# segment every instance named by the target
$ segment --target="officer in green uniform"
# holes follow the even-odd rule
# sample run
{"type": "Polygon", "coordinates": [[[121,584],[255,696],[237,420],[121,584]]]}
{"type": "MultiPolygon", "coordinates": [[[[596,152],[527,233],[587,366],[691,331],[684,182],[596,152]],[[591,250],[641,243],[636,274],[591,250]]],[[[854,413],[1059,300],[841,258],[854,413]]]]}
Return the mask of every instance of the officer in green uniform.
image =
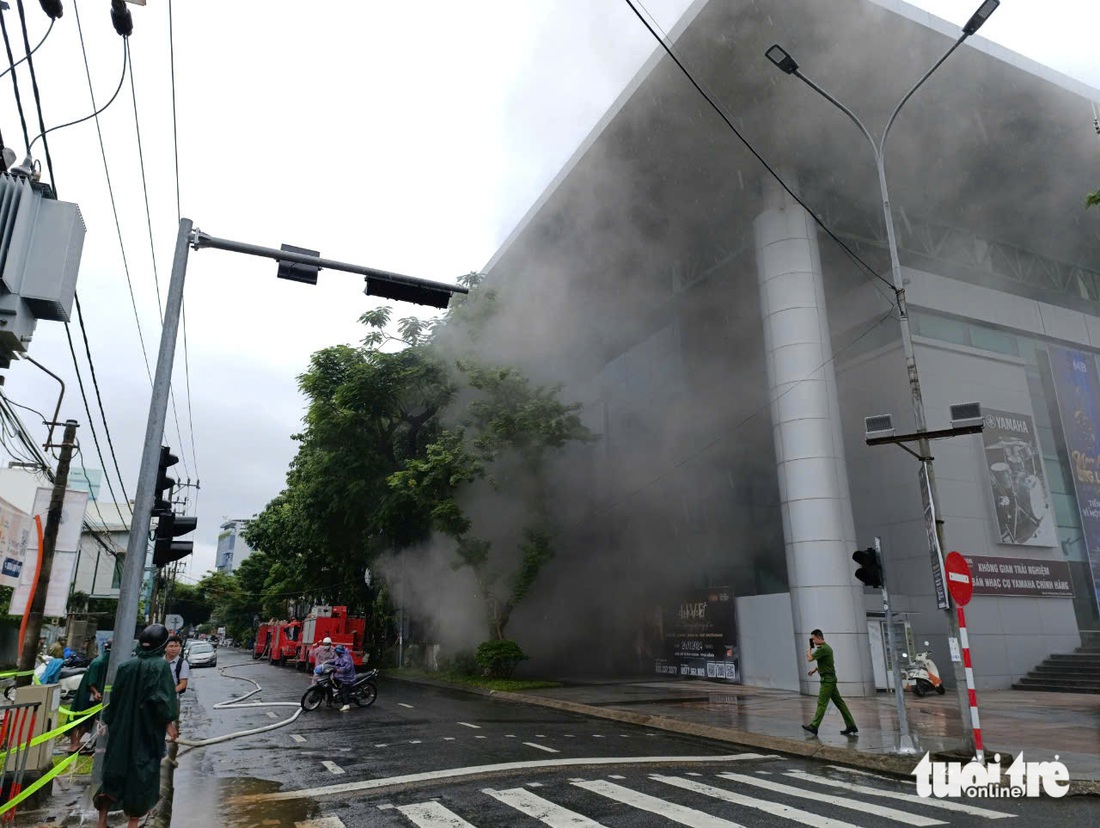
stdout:
{"type": "Polygon", "coordinates": [[[811,724],[802,725],[803,729],[816,736],[830,699],[833,702],[843,717],[846,727],[840,734],[850,736],[858,734],[858,729],[854,720],[838,689],[832,648],[825,642],[821,629],[814,629],[811,634],[812,647],[806,650],[806,661],[816,661],[817,665],[809,674],[819,673],[821,682],[816,712],[811,724]]]}

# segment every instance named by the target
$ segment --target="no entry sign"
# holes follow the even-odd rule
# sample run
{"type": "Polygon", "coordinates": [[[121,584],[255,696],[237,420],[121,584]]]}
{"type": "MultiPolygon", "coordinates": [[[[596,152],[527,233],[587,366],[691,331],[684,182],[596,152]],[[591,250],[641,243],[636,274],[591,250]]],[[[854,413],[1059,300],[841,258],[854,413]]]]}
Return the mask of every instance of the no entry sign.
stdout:
{"type": "Polygon", "coordinates": [[[947,574],[947,584],[949,592],[959,606],[965,606],[971,599],[973,592],[973,585],[970,568],[961,554],[956,551],[951,551],[945,561],[945,567],[947,574]]]}

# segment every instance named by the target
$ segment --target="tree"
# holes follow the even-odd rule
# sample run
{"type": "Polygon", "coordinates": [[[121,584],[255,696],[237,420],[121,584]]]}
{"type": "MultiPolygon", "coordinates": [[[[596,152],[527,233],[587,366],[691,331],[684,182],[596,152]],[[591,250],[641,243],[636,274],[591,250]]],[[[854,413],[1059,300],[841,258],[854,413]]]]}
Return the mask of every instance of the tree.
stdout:
{"type": "Polygon", "coordinates": [[[260,513],[245,532],[248,543],[265,554],[271,566],[263,587],[266,595],[275,584],[293,585],[302,597],[317,599],[340,595],[342,603],[366,605],[372,597],[363,584],[363,572],[382,554],[399,554],[439,533],[454,541],[457,566],[470,566],[480,587],[492,636],[501,638],[515,605],[529,593],[543,567],[553,557],[553,512],[547,472],[549,458],[571,441],[592,439],[578,417],[579,406],[560,402],[560,385],[532,385],[518,368],[487,364],[476,346],[481,327],[494,310],[495,294],[477,289],[479,274],[464,278],[472,293],[438,320],[402,319],[389,334],[391,311],[383,307],[360,317],[368,332],[360,347],[336,346],[317,352],[298,382],[309,406],[285,489],[260,513]],[[524,520],[517,526],[495,526],[469,504],[505,497],[523,505],[524,520]]]}

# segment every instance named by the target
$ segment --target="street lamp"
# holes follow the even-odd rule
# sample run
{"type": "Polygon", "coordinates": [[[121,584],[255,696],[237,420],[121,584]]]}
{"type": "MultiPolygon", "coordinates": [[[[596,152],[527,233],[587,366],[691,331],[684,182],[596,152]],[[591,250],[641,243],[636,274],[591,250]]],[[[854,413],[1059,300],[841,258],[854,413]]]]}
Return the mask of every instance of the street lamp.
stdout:
{"type": "MultiPolygon", "coordinates": [[[[892,280],[897,302],[903,349],[908,375],[922,467],[922,477],[926,477],[928,493],[934,513],[940,515],[928,443],[926,419],[915,358],[904,286],[902,278],[885,170],[885,146],[890,130],[902,108],[917,90],[962,43],[982,26],[1000,4],[1000,0],[985,0],[964,26],[960,35],[952,45],[901,99],[890,115],[880,137],[877,141],[854,112],[801,72],[798,64],[790,54],[777,43],[764,52],[767,59],[785,74],[796,76],[846,115],[858,128],[870,144],[876,162],[891,265],[892,280]]],[[[975,744],[964,670],[960,663],[953,662],[966,750],[973,751],[975,744]]],[[[957,620],[948,603],[946,610],[950,636],[957,640],[959,635],[957,620]]],[[[942,524],[937,520],[936,528],[939,544],[943,549],[942,524]]]]}

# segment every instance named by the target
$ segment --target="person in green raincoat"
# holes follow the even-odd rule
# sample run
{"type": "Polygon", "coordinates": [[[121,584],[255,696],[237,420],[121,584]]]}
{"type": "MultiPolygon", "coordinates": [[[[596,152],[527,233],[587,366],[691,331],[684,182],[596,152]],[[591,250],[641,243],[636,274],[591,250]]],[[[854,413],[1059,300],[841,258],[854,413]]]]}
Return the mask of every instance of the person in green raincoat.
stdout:
{"type": "MultiPolygon", "coordinates": [[[[111,645],[112,641],[107,641],[102,652],[91,661],[82,677],[70,709],[74,715],[73,718],[80,718],[80,714],[96,705],[102,700],[111,645]]],[[[82,724],[72,729],[69,750],[70,754],[79,750],[81,737],[94,726],[97,717],[93,716],[82,724]]]]}
{"type": "Polygon", "coordinates": [[[162,624],[151,624],[140,634],[136,655],[119,667],[109,699],[100,719],[108,734],[101,787],[94,797],[94,803],[99,813],[98,828],[106,828],[108,811],[122,809],[129,818],[129,828],[137,828],[139,819],[152,809],[159,799],[160,767],[166,736],[174,740],[178,734],[174,723],[179,713],[179,704],[171,669],[163,655],[169,636],[168,630],[162,624]]]}

